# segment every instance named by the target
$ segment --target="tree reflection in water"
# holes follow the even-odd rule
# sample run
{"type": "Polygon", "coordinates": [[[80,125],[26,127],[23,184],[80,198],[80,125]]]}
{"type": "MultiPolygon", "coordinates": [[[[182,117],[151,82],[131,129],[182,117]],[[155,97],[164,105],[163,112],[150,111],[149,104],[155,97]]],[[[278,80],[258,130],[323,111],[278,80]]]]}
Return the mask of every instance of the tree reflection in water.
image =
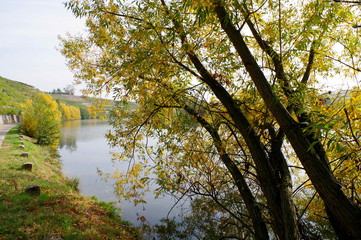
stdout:
{"type": "Polygon", "coordinates": [[[59,148],[61,149],[65,148],[65,149],[70,151],[71,152],[76,151],[77,149],[77,142],[76,135],[68,135],[62,134],[61,139],[60,137],[59,148]]]}
{"type": "Polygon", "coordinates": [[[77,150],[77,138],[78,134],[77,133],[82,125],[82,121],[78,120],[74,121],[66,121],[62,123],[63,126],[62,129],[58,149],[65,149],[69,151],[69,152],[73,152],[77,150]]]}

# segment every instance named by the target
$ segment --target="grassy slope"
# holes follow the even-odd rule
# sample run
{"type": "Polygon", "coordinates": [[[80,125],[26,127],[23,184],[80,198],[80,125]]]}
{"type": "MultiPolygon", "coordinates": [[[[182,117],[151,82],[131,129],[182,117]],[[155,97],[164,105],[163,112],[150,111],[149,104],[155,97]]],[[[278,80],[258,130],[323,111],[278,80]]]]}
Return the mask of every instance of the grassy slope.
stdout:
{"type": "Polygon", "coordinates": [[[9,132],[4,142],[5,148],[0,148],[0,231],[0,239],[42,239],[56,235],[61,235],[65,239],[75,239],[79,240],[84,239],[139,239],[135,233],[134,228],[128,226],[126,222],[122,221],[111,206],[104,203],[98,203],[86,197],[79,195],[74,189],[72,182],[64,177],[61,173],[58,161],[52,156],[48,150],[32,143],[31,139],[24,137],[23,141],[30,158],[21,158],[19,154],[25,150],[17,149],[21,141],[16,127],[9,132]],[[38,196],[31,196],[23,192],[25,187],[34,184],[41,185],[41,194],[38,196]],[[34,164],[33,171],[18,170],[24,162],[30,162],[34,164]]]}
{"type": "Polygon", "coordinates": [[[1,77],[0,78],[0,114],[18,114],[20,111],[19,103],[24,103],[28,99],[33,98],[31,97],[40,92],[41,91],[29,85],[20,82],[14,81],[1,77]]]}

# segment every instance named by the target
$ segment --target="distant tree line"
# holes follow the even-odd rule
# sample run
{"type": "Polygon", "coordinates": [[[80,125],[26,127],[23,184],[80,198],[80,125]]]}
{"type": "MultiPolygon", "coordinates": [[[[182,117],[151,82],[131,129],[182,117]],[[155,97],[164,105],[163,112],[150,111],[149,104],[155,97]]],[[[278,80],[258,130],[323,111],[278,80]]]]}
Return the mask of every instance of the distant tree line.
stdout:
{"type": "Polygon", "coordinates": [[[75,87],[71,85],[68,85],[62,89],[59,88],[55,89],[54,89],[50,92],[48,93],[53,94],[58,94],[73,95],[75,94],[75,87]]]}

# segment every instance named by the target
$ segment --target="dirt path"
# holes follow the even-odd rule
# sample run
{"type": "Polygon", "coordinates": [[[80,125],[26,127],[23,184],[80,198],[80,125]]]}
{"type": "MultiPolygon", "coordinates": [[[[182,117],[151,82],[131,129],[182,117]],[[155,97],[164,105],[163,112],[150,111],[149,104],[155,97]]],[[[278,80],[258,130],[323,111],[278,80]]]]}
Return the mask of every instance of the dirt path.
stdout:
{"type": "Polygon", "coordinates": [[[2,145],[2,143],[8,131],[15,126],[19,124],[20,123],[13,123],[11,124],[6,124],[0,125],[0,149],[2,145]]]}

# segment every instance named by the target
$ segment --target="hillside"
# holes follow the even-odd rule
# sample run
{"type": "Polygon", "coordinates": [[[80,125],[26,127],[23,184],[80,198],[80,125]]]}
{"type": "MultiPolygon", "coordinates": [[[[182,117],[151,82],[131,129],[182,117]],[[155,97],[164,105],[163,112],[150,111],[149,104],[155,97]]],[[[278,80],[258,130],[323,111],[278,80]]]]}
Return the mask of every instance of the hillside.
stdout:
{"type": "Polygon", "coordinates": [[[20,103],[24,103],[27,99],[31,99],[34,95],[41,92],[40,90],[36,89],[32,86],[19,82],[8,79],[0,76],[0,114],[18,114],[21,110],[19,106],[20,103]]]}
{"type": "MultiPolygon", "coordinates": [[[[31,99],[35,95],[41,92],[41,91],[27,84],[15,81],[2,77],[0,77],[0,115],[13,114],[19,114],[21,110],[19,106],[20,103],[25,103],[26,100],[31,99]]],[[[97,99],[93,97],[88,97],[71,95],[63,94],[50,94],[56,101],[68,105],[76,106],[83,112],[89,107],[97,105],[98,106],[94,108],[98,108],[107,111],[116,105],[115,101],[104,99],[97,99]]],[[[130,102],[128,107],[131,109],[136,107],[135,103],[130,102]]]]}
{"type": "MultiPolygon", "coordinates": [[[[19,103],[25,103],[27,99],[32,99],[33,96],[41,92],[41,91],[27,84],[1,77],[0,76],[0,115],[15,114],[19,114],[21,110],[19,103]]],[[[60,94],[51,94],[52,97],[59,102],[69,105],[77,106],[81,109],[89,107],[97,102],[95,98],[70,95],[60,94]]]]}
{"type": "Polygon", "coordinates": [[[96,99],[91,97],[77,96],[73,95],[59,94],[50,94],[52,97],[62,103],[64,103],[68,105],[76,105],[74,106],[83,105],[89,107],[93,104],[97,103],[96,102],[96,99]]]}
{"type": "Polygon", "coordinates": [[[97,106],[96,108],[104,110],[105,112],[115,107],[124,107],[129,109],[133,109],[137,108],[136,104],[134,102],[130,102],[126,105],[122,105],[122,103],[113,100],[107,99],[99,99],[92,97],[80,96],[61,94],[50,94],[53,98],[59,102],[64,104],[76,106],[80,108],[83,106],[90,107],[95,105],[97,106]]]}

